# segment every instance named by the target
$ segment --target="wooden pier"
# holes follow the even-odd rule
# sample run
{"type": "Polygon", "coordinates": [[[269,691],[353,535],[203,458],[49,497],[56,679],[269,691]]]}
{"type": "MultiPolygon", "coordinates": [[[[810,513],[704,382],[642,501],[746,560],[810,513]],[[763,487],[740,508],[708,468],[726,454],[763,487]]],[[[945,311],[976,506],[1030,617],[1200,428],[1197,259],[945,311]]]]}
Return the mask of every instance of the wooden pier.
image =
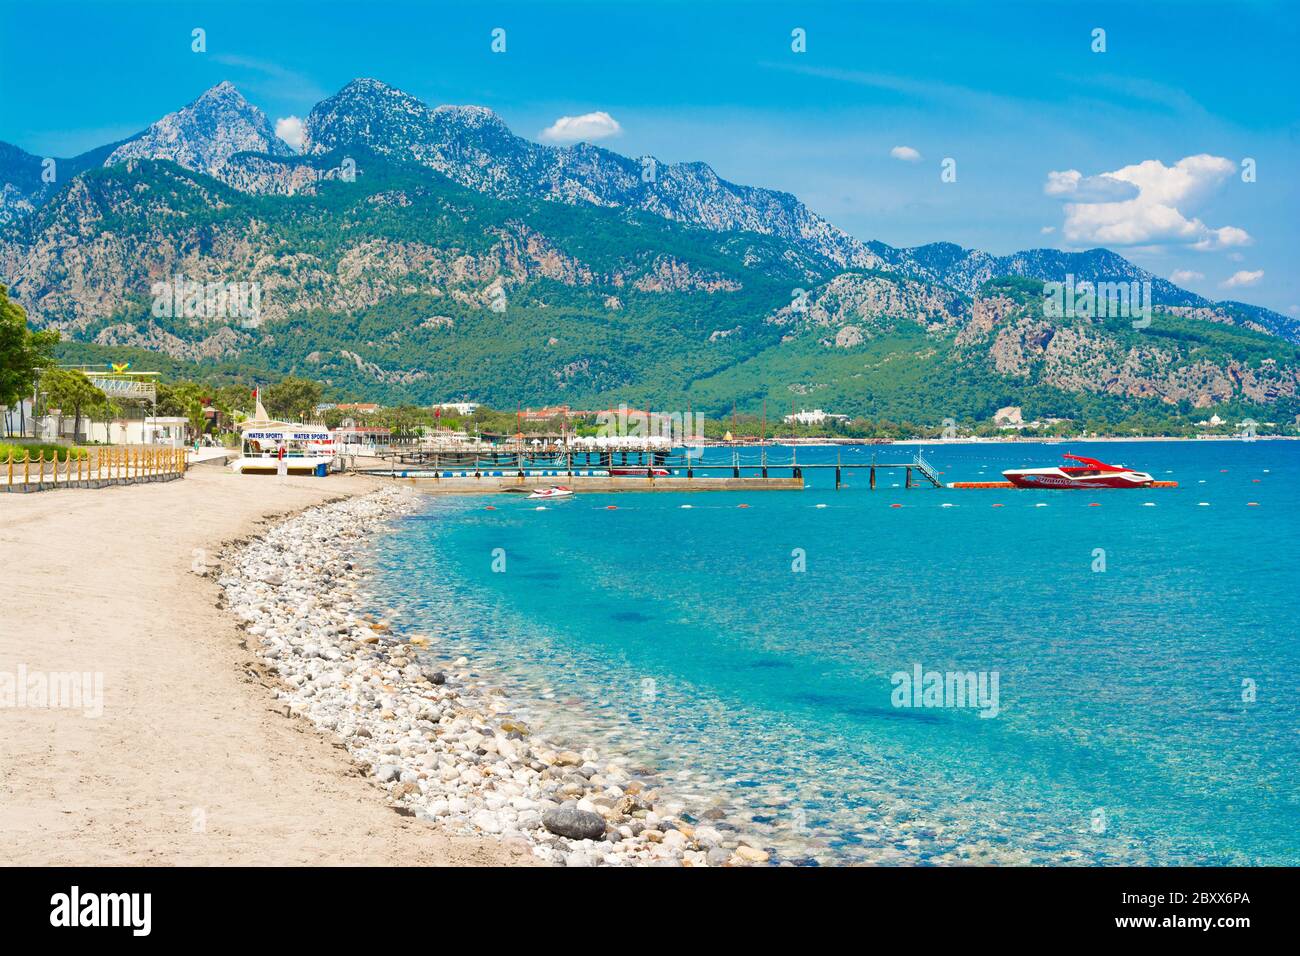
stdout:
{"type": "Polygon", "coordinates": [[[359,473],[406,481],[430,488],[471,493],[541,488],[559,484],[590,491],[798,490],[804,487],[805,471],[834,471],[834,489],[841,489],[850,474],[867,472],[868,489],[876,489],[879,472],[903,470],[904,488],[943,487],[937,472],[920,454],[901,462],[826,463],[772,462],[762,456],[759,462],[742,462],[737,455],[731,463],[702,463],[689,456],[654,450],[570,450],[556,454],[456,451],[408,452],[395,457],[385,467],[354,469],[359,473]]]}

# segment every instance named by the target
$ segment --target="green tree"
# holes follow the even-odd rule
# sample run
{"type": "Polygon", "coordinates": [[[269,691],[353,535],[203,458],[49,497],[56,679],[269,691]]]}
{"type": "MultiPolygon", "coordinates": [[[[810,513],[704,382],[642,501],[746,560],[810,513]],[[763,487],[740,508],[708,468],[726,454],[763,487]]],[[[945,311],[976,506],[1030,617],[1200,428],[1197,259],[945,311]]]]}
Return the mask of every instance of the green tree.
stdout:
{"type": "Polygon", "coordinates": [[[314,381],[294,376],[288,376],[266,389],[264,396],[264,403],[268,413],[275,418],[304,421],[313,415],[315,406],[321,403],[323,392],[321,385],[314,381]]]}
{"type": "Polygon", "coordinates": [[[104,392],[93,384],[80,370],[53,368],[46,371],[41,378],[41,388],[46,398],[47,409],[57,407],[59,411],[58,421],[60,433],[63,419],[70,408],[74,416],[74,436],[80,434],[80,427],[83,414],[98,408],[109,400],[104,392]]]}
{"type": "Polygon", "coordinates": [[[52,351],[59,338],[58,331],[34,332],[28,328],[26,314],[22,308],[9,300],[6,287],[0,283],[0,404],[12,407],[31,394],[34,383],[42,370],[53,365],[52,351]]]}

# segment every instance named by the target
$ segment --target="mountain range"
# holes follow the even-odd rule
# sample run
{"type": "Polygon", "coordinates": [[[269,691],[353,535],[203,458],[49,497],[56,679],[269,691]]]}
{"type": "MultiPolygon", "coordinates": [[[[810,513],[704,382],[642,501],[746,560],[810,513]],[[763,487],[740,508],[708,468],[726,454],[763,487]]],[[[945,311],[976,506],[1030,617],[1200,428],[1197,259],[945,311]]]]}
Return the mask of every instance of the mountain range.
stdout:
{"type": "Polygon", "coordinates": [[[375,79],[357,79],[314,107],[304,122],[301,151],[279,139],[269,119],[227,82],[133,136],[70,159],[48,161],[0,142],[0,278],[37,326],[59,328],[70,341],[63,354],[83,360],[130,354],[208,379],[309,373],[344,394],[393,402],[468,398],[498,405],[618,402],[722,410],[769,400],[889,418],[986,417],[1002,404],[1024,405],[1028,414],[1116,420],[1137,415],[1191,415],[1212,407],[1290,417],[1300,410],[1300,322],[1265,308],[1196,296],[1102,248],[1078,253],[1039,248],[1001,257],[943,242],[905,249],[849,236],[788,193],[730,183],[703,163],[670,164],[587,145],[552,147],[517,137],[492,111],[476,106],[431,106],[375,79]],[[1148,328],[1124,319],[1048,316],[1041,284],[1069,277],[1096,282],[1149,282],[1156,313],[1148,328]],[[158,308],[158,286],[178,279],[215,286],[253,284],[261,304],[257,320],[211,313],[212,294],[187,314],[158,308]]]}

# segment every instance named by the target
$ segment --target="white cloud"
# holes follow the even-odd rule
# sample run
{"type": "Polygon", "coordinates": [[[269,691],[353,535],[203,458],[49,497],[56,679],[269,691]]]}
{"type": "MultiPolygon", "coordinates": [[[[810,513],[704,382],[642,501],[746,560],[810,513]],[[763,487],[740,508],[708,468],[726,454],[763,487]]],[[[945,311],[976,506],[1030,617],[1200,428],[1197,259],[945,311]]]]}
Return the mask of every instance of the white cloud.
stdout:
{"type": "Polygon", "coordinates": [[[1194,270],[1176,269],[1170,276],[1170,281],[1176,284],[1183,284],[1203,280],[1205,277],[1203,273],[1194,270]]]}
{"type": "Polygon", "coordinates": [[[1240,270],[1235,273],[1228,279],[1222,283],[1222,287],[1229,288],[1255,285],[1264,275],[1264,270],[1251,271],[1240,270]]]}
{"type": "Polygon", "coordinates": [[[275,125],[275,132],[276,136],[295,149],[301,150],[305,141],[305,129],[303,121],[299,118],[293,115],[277,119],[275,125]]]}
{"type": "Polygon", "coordinates": [[[1201,251],[1246,245],[1252,240],[1246,231],[1235,226],[1211,227],[1181,211],[1194,206],[1222,186],[1237,170],[1233,160],[1202,154],[1183,158],[1170,168],[1158,160],[1150,160],[1086,178],[1079,170],[1049,171],[1043,192],[1066,200],[1063,234],[1071,243],[1127,246],[1173,244],[1188,245],[1201,251]]]}
{"type": "Polygon", "coordinates": [[[1137,186],[1108,174],[1086,177],[1077,170],[1049,171],[1047,181],[1044,186],[1044,192],[1050,196],[1067,198],[1074,202],[1095,203],[1126,200],[1135,198],[1140,194],[1137,186]]]}
{"type": "Polygon", "coordinates": [[[922,158],[921,153],[913,147],[901,145],[893,147],[890,151],[890,156],[896,159],[908,162],[919,162],[922,158]]]}
{"type": "Polygon", "coordinates": [[[577,116],[562,116],[538,135],[542,140],[560,143],[571,143],[581,141],[593,141],[618,135],[622,132],[622,126],[608,113],[601,110],[577,116]]]}
{"type": "Polygon", "coordinates": [[[1044,235],[1051,234],[1055,232],[1055,226],[1045,226],[1040,229],[1040,233],[1044,235]]]}

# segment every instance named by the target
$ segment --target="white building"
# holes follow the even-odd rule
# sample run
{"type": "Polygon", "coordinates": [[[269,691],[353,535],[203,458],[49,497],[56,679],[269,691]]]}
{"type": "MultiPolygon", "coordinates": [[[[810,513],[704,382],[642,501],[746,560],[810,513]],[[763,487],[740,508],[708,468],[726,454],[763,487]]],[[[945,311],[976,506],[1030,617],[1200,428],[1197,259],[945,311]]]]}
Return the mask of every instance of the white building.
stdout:
{"type": "Polygon", "coordinates": [[[74,434],[75,417],[64,415],[60,431],[57,416],[47,416],[40,421],[40,436],[48,440],[63,440],[116,445],[158,445],[176,448],[185,447],[188,424],[188,418],[177,416],[148,416],[143,419],[117,419],[106,422],[81,419],[81,432],[74,434]]]}
{"type": "Polygon", "coordinates": [[[32,416],[32,404],[30,399],[23,399],[18,404],[11,406],[0,405],[0,437],[25,437],[33,435],[34,422],[32,416]]]}
{"type": "Polygon", "coordinates": [[[375,457],[382,457],[391,451],[391,430],[383,427],[361,427],[353,425],[341,427],[333,430],[336,454],[345,455],[359,455],[375,457]]]}

